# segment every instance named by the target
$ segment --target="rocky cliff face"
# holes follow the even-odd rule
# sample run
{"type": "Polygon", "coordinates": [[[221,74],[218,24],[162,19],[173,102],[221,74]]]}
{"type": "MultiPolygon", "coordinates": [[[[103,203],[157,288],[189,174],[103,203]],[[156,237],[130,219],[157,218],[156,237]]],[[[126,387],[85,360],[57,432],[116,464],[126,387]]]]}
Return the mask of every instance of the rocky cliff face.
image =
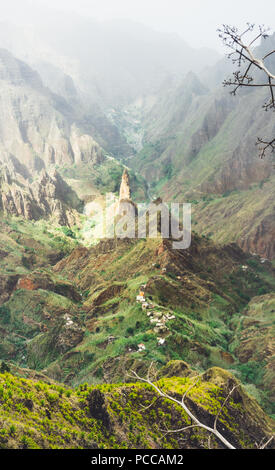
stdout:
{"type": "Polygon", "coordinates": [[[125,169],[122,176],[122,179],[120,187],[119,201],[127,200],[131,200],[131,192],[129,175],[127,169],[125,169]]]}
{"type": "Polygon", "coordinates": [[[64,99],[55,95],[45,88],[38,74],[31,69],[28,65],[16,59],[7,51],[0,49],[0,56],[0,160],[7,159],[14,156],[30,170],[35,171],[54,165],[62,166],[76,164],[82,162],[94,164],[99,163],[103,160],[102,150],[92,136],[82,131],[74,120],[74,111],[64,99]]]}
{"type": "Polygon", "coordinates": [[[0,206],[6,214],[21,216],[30,220],[54,217],[55,221],[62,225],[73,225],[77,219],[77,210],[81,208],[81,203],[74,193],[55,170],[56,166],[62,167],[87,164],[91,166],[104,162],[103,150],[90,134],[82,131],[78,124],[74,120],[74,111],[63,98],[57,96],[44,86],[37,72],[33,71],[28,65],[12,56],[8,51],[1,49],[0,54],[0,206]]]}
{"type": "Polygon", "coordinates": [[[131,236],[134,236],[136,224],[135,217],[136,213],[136,207],[135,203],[131,200],[131,192],[130,179],[129,174],[127,169],[125,168],[123,172],[120,186],[119,199],[114,208],[115,212],[115,232],[117,237],[125,237],[125,231],[126,227],[129,235],[132,230],[131,236]],[[124,216],[130,217],[131,222],[124,219],[124,216]]]}
{"type": "Polygon", "coordinates": [[[256,253],[260,254],[263,258],[267,258],[271,260],[275,258],[275,238],[274,215],[274,208],[271,201],[271,209],[273,212],[273,214],[268,215],[261,220],[250,234],[243,238],[238,241],[239,246],[246,252],[256,253]]]}
{"type": "Polygon", "coordinates": [[[26,180],[10,166],[3,166],[0,172],[0,207],[5,213],[10,215],[21,216],[28,220],[37,220],[41,218],[47,219],[53,218],[58,224],[72,226],[77,222],[79,216],[78,211],[81,207],[81,202],[73,191],[68,186],[58,173],[54,169],[50,174],[43,170],[39,175],[36,180],[30,182],[26,180]]]}
{"type": "Polygon", "coordinates": [[[235,97],[230,96],[229,90],[216,89],[212,91],[205,90],[202,86],[190,87],[190,77],[186,77],[185,81],[177,88],[169,89],[166,97],[157,99],[142,121],[149,128],[145,135],[144,149],[129,164],[138,169],[147,179],[152,186],[151,193],[157,188],[163,199],[193,202],[194,221],[198,226],[194,229],[205,234],[212,234],[218,242],[229,242],[231,238],[247,251],[256,252],[265,257],[274,257],[274,205],[272,201],[275,173],[271,154],[264,159],[259,159],[259,150],[255,144],[259,136],[273,137],[275,129],[272,112],[263,112],[262,107],[267,95],[264,90],[242,91],[235,97]],[[223,229],[225,218],[227,222],[227,230],[223,229]]]}

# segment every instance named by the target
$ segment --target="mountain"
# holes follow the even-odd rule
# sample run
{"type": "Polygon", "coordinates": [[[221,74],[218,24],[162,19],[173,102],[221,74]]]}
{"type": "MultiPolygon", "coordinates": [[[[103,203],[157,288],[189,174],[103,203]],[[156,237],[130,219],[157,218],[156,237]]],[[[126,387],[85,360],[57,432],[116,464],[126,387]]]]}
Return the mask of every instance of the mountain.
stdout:
{"type": "MultiPolygon", "coordinates": [[[[105,239],[88,249],[77,237],[78,227],[67,228],[47,223],[46,219],[32,221],[8,215],[1,222],[0,330],[1,334],[0,355],[2,362],[0,380],[8,384],[14,407],[9,408],[5,391],[0,393],[2,408],[7,415],[7,432],[1,434],[1,446],[5,448],[100,447],[158,447],[160,437],[155,416],[172,413],[172,422],[181,422],[181,415],[165,404],[156,406],[145,421],[143,413],[136,415],[136,425],[144,427],[142,439],[129,425],[134,419],[129,411],[137,408],[156,397],[150,388],[132,382],[124,372],[132,369],[143,376],[152,362],[159,377],[172,395],[187,391],[193,384],[193,377],[201,376],[201,384],[196,381],[188,399],[189,408],[206,423],[212,424],[217,408],[235,385],[239,388],[221,414],[219,424],[224,435],[238,447],[255,447],[255,441],[269,441],[273,426],[272,421],[260,408],[259,403],[269,414],[273,413],[271,398],[274,379],[271,362],[272,353],[270,315],[274,299],[274,271],[270,262],[261,263],[259,257],[246,255],[237,245],[219,246],[193,233],[191,247],[187,250],[174,250],[170,239],[157,238],[131,239],[105,239]],[[56,424],[54,436],[44,425],[36,426],[42,415],[56,424]],[[253,317],[254,306],[263,305],[261,314],[253,317]],[[67,413],[73,404],[76,418],[72,420],[67,413]],[[69,430],[66,439],[59,430],[65,426],[69,430]],[[129,396],[129,400],[118,402],[117,396],[129,396]],[[260,321],[260,327],[255,335],[253,326],[260,321]],[[19,391],[22,383],[25,387],[23,395],[19,391]],[[60,417],[59,409],[68,410],[60,417]]],[[[184,448],[205,448],[204,439],[191,433],[184,444],[184,448]]],[[[129,174],[124,172],[120,196],[130,198],[129,174]]],[[[182,445],[178,439],[165,441],[170,449],[182,445]]],[[[221,442],[214,440],[214,448],[221,448],[221,442]]],[[[162,424],[171,425],[165,416],[162,424]]]]}
{"type": "MultiPolygon", "coordinates": [[[[10,47],[9,51],[14,49],[15,55],[11,54],[7,49],[1,49],[1,87],[3,91],[2,100],[2,109],[3,122],[5,122],[9,107],[13,105],[12,100],[22,93],[29,94],[29,102],[15,119],[17,119],[22,115],[24,119],[27,112],[27,106],[31,108],[28,114],[33,113],[33,119],[39,116],[41,131],[45,133],[39,139],[43,141],[47,136],[49,148],[38,147],[38,141],[34,150],[38,153],[44,152],[47,159],[58,164],[75,163],[79,161],[87,161],[85,152],[99,153],[99,158],[103,147],[106,151],[115,155],[129,153],[130,149],[125,140],[120,135],[116,127],[111,124],[103,112],[97,104],[78,90],[71,76],[62,71],[62,69],[49,62],[49,57],[40,58],[39,64],[33,64],[33,60],[20,60],[16,57],[24,56],[16,48],[10,47]],[[52,156],[53,151],[50,146],[50,142],[54,140],[56,146],[58,139],[64,148],[56,150],[60,154],[57,159],[52,156]],[[62,143],[62,138],[68,141],[62,143]],[[71,155],[75,153],[75,157],[71,155]]],[[[6,38],[13,37],[22,46],[22,37],[25,33],[14,27],[8,27],[2,26],[0,35],[3,34],[2,43],[10,45],[6,38]]],[[[19,131],[24,132],[24,123],[19,131]]],[[[6,124],[10,128],[11,124],[8,120],[6,124]]]]}
{"type": "Polygon", "coordinates": [[[103,158],[102,150],[91,136],[82,132],[74,121],[74,111],[66,101],[51,92],[43,84],[37,72],[33,71],[27,64],[15,58],[7,50],[0,50],[1,110],[0,131],[1,161],[7,161],[11,155],[18,159],[27,169],[35,171],[53,164],[63,166],[85,162],[99,163],[103,158]]]}
{"type": "MultiPolygon", "coordinates": [[[[160,367],[170,360],[184,360],[199,370],[218,365],[229,369],[241,377],[244,372],[230,344],[240,344],[239,335],[243,331],[242,323],[236,328],[242,310],[254,296],[271,293],[274,288],[274,274],[270,263],[262,264],[259,258],[245,255],[235,244],[220,248],[209,240],[193,235],[191,247],[187,250],[174,250],[171,240],[151,239],[101,240],[95,247],[87,248],[72,238],[77,247],[53,267],[50,259],[39,262],[38,248],[36,250],[38,257],[26,259],[22,256],[22,269],[13,273],[9,272],[11,279],[9,294],[4,296],[0,319],[2,335],[1,359],[39,371],[57,381],[75,385],[85,382],[94,383],[124,381],[126,369],[146,370],[152,360],[160,367]],[[146,301],[144,305],[136,298],[143,289],[146,301]],[[141,343],[145,349],[140,350],[141,343]]],[[[269,389],[264,387],[265,397],[258,391],[265,406],[271,407],[268,399],[269,389]]],[[[51,234],[44,227],[43,240],[51,234]]],[[[26,253],[33,256],[30,243],[26,253]]],[[[63,241],[57,238],[54,247],[63,241]]],[[[258,335],[264,335],[264,329],[258,335]]]]}
{"type": "Polygon", "coordinates": [[[73,121],[73,111],[65,101],[45,88],[38,74],[23,62],[15,58],[7,51],[0,49],[0,161],[0,206],[5,213],[23,217],[34,220],[54,216],[61,225],[75,225],[77,218],[77,211],[81,209],[82,204],[74,192],[65,182],[55,169],[58,166],[74,165],[89,163],[93,165],[103,162],[104,156],[101,147],[95,142],[91,136],[82,132],[73,121]]]}
{"type": "Polygon", "coordinates": [[[16,4],[7,21],[1,25],[0,44],[28,63],[41,73],[43,67],[48,84],[56,88],[58,76],[49,72],[47,65],[53,66],[72,78],[77,89],[94,102],[99,103],[103,109],[124,105],[144,94],[150,93],[158,88],[170,74],[181,75],[191,70],[199,72],[206,66],[213,65],[219,58],[219,54],[212,50],[191,48],[179,35],[158,32],[138,23],[128,20],[101,22],[86,18],[67,12],[55,10],[54,15],[51,10],[41,6],[28,5],[24,1],[24,8],[17,2],[11,2],[16,4]],[[24,27],[24,18],[28,28],[24,27]]]}
{"type": "MultiPolygon", "coordinates": [[[[275,130],[271,112],[267,114],[261,110],[266,98],[265,90],[242,91],[235,97],[230,96],[228,90],[214,89],[207,89],[207,79],[203,84],[195,74],[188,74],[182,83],[173,82],[167,83],[161,94],[154,97],[149,104],[139,102],[127,111],[135,112],[136,119],[143,133],[143,148],[132,158],[128,160],[128,164],[139,171],[151,185],[151,194],[161,194],[164,199],[193,202],[194,223],[198,232],[214,236],[215,241],[227,243],[233,241],[246,250],[270,259],[274,258],[274,166],[270,154],[261,160],[255,143],[258,136],[268,138],[273,135],[275,130]],[[226,228],[223,222],[226,217],[226,228]]],[[[270,45],[274,44],[275,36],[270,38],[270,45]]]]}
{"type": "MultiPolygon", "coordinates": [[[[271,158],[260,160],[254,144],[258,135],[269,136],[275,131],[271,114],[259,111],[266,95],[260,90],[241,92],[235,99],[217,85],[227,69],[223,60],[211,68],[217,57],[209,51],[193,50],[177,36],[155,32],[141,25],[124,21],[104,23],[44,9],[42,16],[32,2],[21,2],[12,22],[2,23],[0,30],[0,362],[0,448],[24,448],[125,448],[178,449],[223,448],[224,444],[205,430],[195,427],[182,407],[157,394],[157,389],[137,378],[151,373],[153,382],[177,400],[184,395],[187,409],[206,425],[214,426],[237,448],[274,447],[274,341],[274,265],[274,176],[271,158]],[[175,249],[171,233],[161,235],[160,206],[161,201],[192,202],[192,224],[191,243],[188,249],[175,249]],[[152,238],[144,232],[140,238],[119,237],[129,229],[129,220],[125,221],[125,203],[130,206],[137,228],[138,203],[151,200],[158,230],[152,238]],[[101,218],[115,228],[114,234],[104,239],[100,233],[101,218]],[[162,431],[184,426],[189,428],[179,433],[162,431]]],[[[148,218],[144,216],[141,228],[149,228],[148,218]]],[[[165,212],[170,223],[175,220],[172,212],[165,212]]]]}
{"type": "Polygon", "coordinates": [[[45,170],[41,172],[36,181],[29,183],[18,173],[14,169],[10,173],[8,165],[0,170],[0,207],[5,214],[17,216],[21,216],[29,220],[34,220],[54,218],[57,223],[63,226],[75,225],[79,218],[79,212],[81,211],[83,204],[74,191],[70,188],[55,170],[50,176],[45,170]]]}
{"type": "MultiPolygon", "coordinates": [[[[106,152],[94,138],[91,132],[94,128],[88,115],[86,115],[77,100],[71,103],[67,96],[63,97],[52,92],[43,83],[38,73],[25,63],[16,58],[8,50],[0,49],[0,56],[0,206],[6,214],[21,216],[31,220],[42,218],[48,219],[53,216],[60,225],[73,226],[79,219],[79,213],[83,211],[82,192],[77,195],[71,185],[76,186],[76,190],[83,186],[83,178],[89,179],[86,185],[92,195],[98,192],[98,187],[118,184],[123,170],[122,166],[106,156],[106,152]],[[65,180],[68,173],[70,181],[68,185],[65,180]]],[[[107,118],[101,119],[95,111],[96,120],[101,120],[101,129],[104,133],[104,139],[100,138],[101,142],[112,141],[114,152],[117,143],[121,151],[123,151],[122,139],[115,139],[119,132],[112,133],[113,126],[109,124],[107,118]]]]}

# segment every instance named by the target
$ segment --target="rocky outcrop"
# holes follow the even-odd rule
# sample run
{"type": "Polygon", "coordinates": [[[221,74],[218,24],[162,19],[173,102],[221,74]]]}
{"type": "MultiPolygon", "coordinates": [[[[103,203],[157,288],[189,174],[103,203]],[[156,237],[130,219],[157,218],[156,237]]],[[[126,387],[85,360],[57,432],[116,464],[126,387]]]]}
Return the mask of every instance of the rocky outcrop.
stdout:
{"type": "Polygon", "coordinates": [[[238,242],[239,245],[244,251],[252,253],[256,253],[263,257],[270,260],[274,259],[275,255],[275,231],[274,216],[275,215],[271,214],[267,216],[255,227],[254,231],[244,238],[240,238],[238,242]]]}
{"type": "Polygon", "coordinates": [[[129,174],[126,168],[123,173],[122,178],[120,189],[119,200],[120,202],[126,200],[131,200],[131,192],[129,174]]]}
{"type": "Polygon", "coordinates": [[[82,163],[82,162],[94,164],[99,163],[104,159],[101,147],[87,131],[80,128],[73,108],[62,98],[54,94],[44,86],[38,74],[25,63],[14,58],[8,51],[0,49],[0,86],[1,90],[0,101],[0,161],[6,160],[15,157],[32,172],[47,168],[52,165],[57,165],[61,166],[82,163]]]}
{"type": "Polygon", "coordinates": [[[127,169],[125,167],[122,177],[120,188],[119,200],[115,207],[115,233],[118,238],[124,238],[127,229],[127,233],[130,238],[134,238],[136,231],[136,219],[137,209],[135,204],[131,198],[131,191],[129,174],[127,169]]]}
{"type": "Polygon", "coordinates": [[[69,281],[61,280],[55,276],[51,275],[51,273],[40,269],[39,271],[35,271],[30,274],[26,276],[20,277],[17,283],[16,289],[35,290],[42,289],[46,291],[50,291],[66,297],[73,301],[78,302],[81,300],[81,296],[73,284],[69,281]]]}
{"type": "Polygon", "coordinates": [[[50,174],[43,170],[36,181],[30,182],[26,180],[10,166],[3,166],[0,172],[0,208],[7,214],[17,216],[21,216],[28,220],[37,220],[41,218],[54,218],[57,223],[63,226],[65,225],[72,226],[78,221],[78,211],[83,205],[76,195],[55,170],[50,174]]]}
{"type": "Polygon", "coordinates": [[[102,423],[105,427],[109,428],[110,426],[110,416],[107,410],[107,406],[104,394],[99,390],[97,389],[93,389],[88,396],[87,400],[90,413],[91,416],[96,419],[102,421],[102,423]]]}
{"type": "Polygon", "coordinates": [[[216,136],[227,117],[234,107],[235,103],[230,96],[226,96],[217,96],[213,101],[207,113],[200,128],[192,135],[189,150],[189,159],[192,160],[207,143],[216,136]]]}

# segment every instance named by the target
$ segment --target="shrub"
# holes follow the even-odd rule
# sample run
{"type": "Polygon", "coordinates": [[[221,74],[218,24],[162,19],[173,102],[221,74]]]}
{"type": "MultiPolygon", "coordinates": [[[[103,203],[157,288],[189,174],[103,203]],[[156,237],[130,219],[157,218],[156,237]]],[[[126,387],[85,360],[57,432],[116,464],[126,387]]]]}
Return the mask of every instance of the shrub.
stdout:
{"type": "Polygon", "coordinates": [[[126,333],[127,335],[132,336],[134,333],[134,329],[132,327],[128,327],[130,328],[127,328],[126,333]]]}
{"type": "Polygon", "coordinates": [[[14,436],[16,433],[16,429],[15,425],[11,425],[9,429],[9,432],[11,436],[14,436]]]}
{"type": "Polygon", "coordinates": [[[0,373],[4,374],[6,372],[10,372],[10,368],[6,363],[2,361],[0,369],[0,373]]]}
{"type": "Polygon", "coordinates": [[[268,293],[268,289],[264,288],[266,287],[262,287],[258,289],[257,294],[259,296],[263,295],[268,293]]]}
{"type": "Polygon", "coordinates": [[[0,321],[1,319],[3,323],[6,324],[10,322],[11,315],[10,314],[10,308],[4,305],[2,306],[0,306],[0,321]]]}
{"type": "Polygon", "coordinates": [[[62,231],[64,235],[68,236],[69,237],[74,239],[76,238],[74,232],[69,228],[65,226],[61,228],[62,231]]]}

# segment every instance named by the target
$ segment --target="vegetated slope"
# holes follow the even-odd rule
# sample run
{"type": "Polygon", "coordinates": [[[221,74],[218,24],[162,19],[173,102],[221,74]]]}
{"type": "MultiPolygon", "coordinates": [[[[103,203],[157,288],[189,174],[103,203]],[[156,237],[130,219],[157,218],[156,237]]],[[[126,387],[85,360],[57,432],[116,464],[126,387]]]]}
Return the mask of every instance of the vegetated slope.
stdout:
{"type": "MultiPolygon", "coordinates": [[[[105,240],[89,250],[81,245],[52,269],[48,266],[20,276],[9,299],[2,305],[0,321],[3,340],[1,351],[1,359],[40,371],[56,380],[75,385],[83,382],[98,383],[126,380],[125,373],[130,367],[145,372],[152,360],[160,367],[171,360],[183,360],[200,371],[215,365],[234,370],[235,375],[250,381],[229,345],[234,339],[241,311],[253,296],[271,292],[274,280],[271,266],[267,263],[263,266],[258,258],[248,257],[235,245],[222,248],[205,239],[200,239],[195,235],[190,249],[185,251],[173,250],[169,240],[154,239],[138,240],[105,240]],[[144,291],[146,303],[135,300],[140,291],[144,291]]],[[[254,390],[263,405],[272,414],[269,397],[270,390],[264,387],[265,396],[258,388],[254,390]]]]}
{"type": "MultiPolygon", "coordinates": [[[[199,233],[211,234],[215,241],[235,241],[247,251],[256,252],[264,257],[274,258],[274,168],[270,154],[261,160],[255,143],[258,137],[271,138],[275,131],[275,124],[272,112],[263,112],[262,107],[266,99],[266,90],[241,91],[237,97],[229,96],[229,90],[216,89],[209,92],[196,76],[189,74],[180,85],[170,84],[160,97],[155,98],[152,106],[141,119],[141,126],[145,128],[144,147],[130,162],[151,184],[151,193],[160,193],[168,201],[172,199],[193,202],[193,210],[199,233]],[[224,223],[226,217],[226,231],[224,223]]],[[[271,47],[274,40],[274,36],[270,38],[271,47]]]]}
{"type": "MultiPolygon", "coordinates": [[[[142,448],[161,449],[202,449],[209,448],[209,435],[207,431],[192,426],[185,431],[167,434],[166,430],[174,430],[190,426],[191,422],[182,408],[167,399],[158,397],[155,391],[148,385],[137,383],[111,385],[107,384],[94,387],[84,384],[73,390],[52,382],[46,383],[37,377],[32,379],[19,377],[7,372],[0,374],[0,420],[1,424],[0,447],[5,449],[72,448],[86,448],[91,449],[118,448],[137,449],[142,448]]],[[[186,370],[182,377],[166,378],[163,370],[164,377],[159,379],[158,384],[162,389],[178,399],[189,389],[186,399],[189,408],[205,425],[212,426],[218,413],[217,428],[236,448],[255,448],[268,442],[268,447],[273,449],[272,439],[273,423],[263,412],[254,399],[250,398],[242,387],[231,374],[214,367],[205,373],[198,380],[191,370],[186,370]],[[225,400],[235,386],[237,386],[229,399],[225,400]]],[[[223,444],[213,437],[210,440],[211,449],[223,448],[223,444]]],[[[15,374],[28,375],[28,371],[16,370],[15,374]]]]}
{"type": "Polygon", "coordinates": [[[68,254],[77,246],[77,242],[71,237],[72,233],[67,227],[49,226],[48,222],[43,220],[35,221],[29,221],[19,217],[5,216],[1,213],[0,234],[0,305],[8,300],[10,295],[13,291],[20,277],[29,273],[35,269],[48,266],[53,266],[58,261],[68,254]]]}
{"type": "Polygon", "coordinates": [[[256,297],[251,300],[239,320],[234,341],[231,344],[230,348],[238,358],[242,365],[241,368],[250,380],[253,375],[253,382],[257,384],[259,388],[270,391],[270,400],[274,402],[274,379],[274,324],[275,298],[274,294],[267,294],[262,296],[256,297]]]}

